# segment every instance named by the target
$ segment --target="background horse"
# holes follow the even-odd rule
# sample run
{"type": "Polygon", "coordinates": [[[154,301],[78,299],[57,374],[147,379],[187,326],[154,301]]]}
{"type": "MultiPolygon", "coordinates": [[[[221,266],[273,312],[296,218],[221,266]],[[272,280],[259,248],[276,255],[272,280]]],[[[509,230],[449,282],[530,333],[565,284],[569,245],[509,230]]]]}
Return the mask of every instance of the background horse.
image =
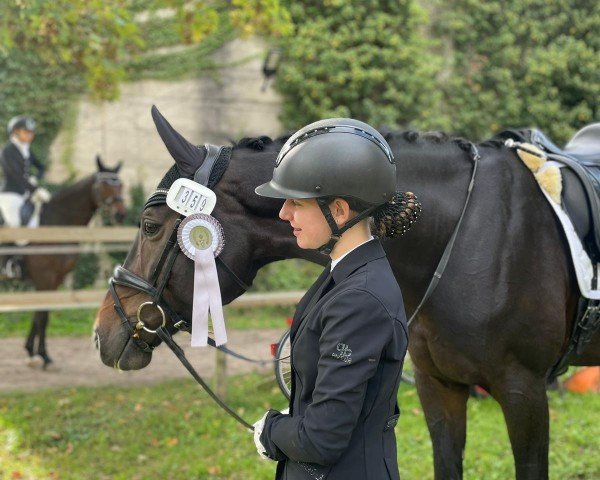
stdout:
{"type": "MultiPolygon", "coordinates": [[[[415,366],[417,386],[433,444],[436,479],[462,478],[462,456],[466,439],[466,407],[470,385],[478,384],[486,388],[501,405],[509,432],[518,480],[548,477],[549,419],[545,376],[561,355],[574,321],[578,291],[562,231],[534,179],[514,153],[497,141],[477,145],[481,158],[470,202],[443,278],[410,327],[409,349],[415,366]]],[[[422,298],[462,211],[473,169],[473,161],[468,142],[447,139],[443,134],[388,133],[387,137],[397,162],[397,189],[415,191],[423,205],[423,218],[401,239],[384,241],[384,247],[404,295],[408,314],[413,313],[422,298]]],[[[214,188],[218,201],[212,215],[222,223],[227,244],[217,263],[224,304],[243,293],[243,282],[250,285],[260,267],[275,260],[301,258],[325,265],[327,259],[314,252],[299,249],[288,224],[277,217],[282,201],[256,196],[253,188],[271,178],[276,158],[285,138],[271,143],[264,138],[243,141],[234,148],[229,166],[214,188]]],[[[158,262],[179,216],[163,204],[153,204],[144,210],[138,235],[123,267],[151,282],[158,262]]],[[[143,368],[151,361],[151,351],[142,351],[115,311],[113,297],[107,295],[95,323],[96,341],[104,364],[126,370],[143,368]]],[[[159,282],[167,281],[163,298],[180,316],[191,319],[193,264],[180,251],[171,270],[161,272],[159,282]]],[[[160,118],[156,125],[177,165],[168,175],[191,177],[204,160],[205,150],[191,145],[160,118]]],[[[150,297],[136,288],[116,286],[126,316],[134,326],[139,305],[150,297]]],[[[574,363],[584,365],[599,364],[600,340],[597,336],[574,363]]],[[[144,322],[155,329],[160,323],[159,312],[155,308],[144,322]]],[[[142,331],[139,337],[152,346],[160,343],[155,335],[142,331]]]]}
{"type": "MultiPolygon", "coordinates": [[[[87,225],[97,211],[104,208],[109,210],[110,219],[119,223],[125,219],[126,211],[122,196],[122,184],[118,175],[122,163],[111,169],[105,166],[97,156],[97,172],[56,193],[42,208],[40,220],[40,226],[78,226],[87,225]]],[[[56,290],[63,281],[66,275],[74,269],[79,257],[77,254],[45,254],[41,255],[24,255],[24,277],[38,290],[56,290]]],[[[36,311],[33,316],[31,328],[27,338],[25,346],[30,358],[30,366],[37,366],[41,359],[44,368],[48,368],[52,361],[47,352],[46,345],[46,333],[49,317],[49,311],[36,311]]]]}

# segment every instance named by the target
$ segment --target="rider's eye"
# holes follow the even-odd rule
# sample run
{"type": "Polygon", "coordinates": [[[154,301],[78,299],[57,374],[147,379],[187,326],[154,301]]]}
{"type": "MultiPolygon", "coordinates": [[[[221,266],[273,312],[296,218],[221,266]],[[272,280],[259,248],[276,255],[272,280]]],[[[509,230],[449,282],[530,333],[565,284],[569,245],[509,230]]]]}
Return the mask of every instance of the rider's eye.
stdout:
{"type": "Polygon", "coordinates": [[[154,235],[155,234],[159,231],[160,227],[160,225],[146,220],[143,223],[143,230],[145,235],[150,236],[154,235]]]}

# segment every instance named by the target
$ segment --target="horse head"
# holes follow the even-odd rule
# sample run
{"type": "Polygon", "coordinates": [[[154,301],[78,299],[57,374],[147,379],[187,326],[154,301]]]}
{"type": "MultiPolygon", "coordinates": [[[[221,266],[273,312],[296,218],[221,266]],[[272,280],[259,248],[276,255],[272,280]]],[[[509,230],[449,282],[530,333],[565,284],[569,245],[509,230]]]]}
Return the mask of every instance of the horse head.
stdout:
{"type": "Polygon", "coordinates": [[[99,155],[96,156],[97,171],[94,175],[93,194],[96,207],[104,210],[108,215],[111,221],[115,223],[122,224],[126,217],[126,210],[122,194],[123,185],[119,176],[119,172],[122,166],[122,161],[119,161],[115,167],[111,168],[105,165],[99,155]]]}
{"type": "MultiPolygon", "coordinates": [[[[170,333],[177,331],[176,324],[181,320],[190,320],[192,311],[194,265],[177,246],[177,227],[181,219],[179,214],[165,204],[166,191],[178,177],[192,179],[207,157],[207,147],[194,145],[177,132],[154,106],[152,113],[158,131],[175,164],[166,172],[157,189],[149,198],[141,215],[139,232],[122,267],[116,270],[111,289],[99,311],[95,326],[96,341],[104,364],[122,369],[141,369],[151,361],[151,349],[161,342],[152,331],[164,323],[170,333]],[[140,305],[144,323],[149,331],[134,329],[138,322],[140,305]]],[[[217,270],[223,303],[227,304],[240,295],[251,285],[259,268],[273,261],[289,258],[305,258],[325,264],[324,257],[315,252],[306,252],[299,249],[287,223],[277,217],[283,201],[258,196],[254,192],[255,187],[271,178],[277,154],[283,144],[282,140],[273,141],[265,136],[253,139],[244,139],[230,149],[231,155],[221,155],[214,165],[207,186],[216,193],[217,203],[211,214],[222,225],[225,241],[224,251],[217,257],[217,270]]]]}

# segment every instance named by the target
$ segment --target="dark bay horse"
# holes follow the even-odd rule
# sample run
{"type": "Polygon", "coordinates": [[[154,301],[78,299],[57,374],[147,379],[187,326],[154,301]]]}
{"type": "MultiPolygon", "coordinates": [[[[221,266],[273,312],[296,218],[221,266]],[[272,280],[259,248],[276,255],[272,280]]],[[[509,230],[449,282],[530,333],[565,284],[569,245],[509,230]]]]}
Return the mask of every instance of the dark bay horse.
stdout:
{"type": "MultiPolygon", "coordinates": [[[[561,229],[533,177],[514,153],[499,142],[490,141],[477,145],[481,158],[470,202],[443,278],[411,325],[409,348],[415,367],[417,385],[433,444],[435,479],[462,479],[462,461],[466,438],[466,409],[470,384],[485,387],[500,404],[505,417],[515,461],[516,479],[539,479],[548,478],[549,418],[545,376],[563,352],[574,318],[579,293],[561,229]]],[[[405,132],[386,135],[396,159],[398,190],[416,192],[423,206],[422,218],[405,237],[383,243],[402,290],[409,316],[421,300],[462,211],[474,164],[465,141],[451,140],[442,135],[405,132]]],[[[284,139],[271,142],[263,137],[234,146],[230,164],[215,188],[218,203],[212,214],[224,227],[226,245],[221,257],[231,272],[221,266],[218,271],[224,304],[244,293],[238,278],[250,285],[259,268],[273,261],[297,257],[325,265],[326,259],[314,252],[299,249],[289,226],[277,217],[282,201],[256,196],[253,188],[271,178],[277,154],[284,139]]],[[[96,319],[95,332],[103,363],[125,370],[144,368],[151,360],[151,352],[141,350],[121,323],[112,296],[108,293],[96,319]]],[[[123,267],[148,281],[170,236],[178,215],[162,203],[145,208],[141,218],[141,228],[123,267]]],[[[163,298],[181,317],[191,318],[193,265],[180,251],[170,272],[161,272],[166,285],[163,298]]],[[[204,160],[205,150],[189,144],[174,131],[160,133],[175,159],[178,174],[190,177],[204,160]]],[[[116,286],[127,319],[134,325],[138,306],[150,298],[138,289],[116,286]]],[[[595,365],[600,364],[600,339],[597,335],[574,364],[595,365]]],[[[156,329],[161,318],[154,308],[145,321],[156,329]]],[[[141,338],[150,345],[161,343],[153,334],[141,332],[141,338]]]]}
{"type": "MultiPolygon", "coordinates": [[[[126,214],[122,193],[122,184],[118,175],[121,165],[111,168],[104,165],[99,157],[96,157],[97,171],[53,195],[49,202],[43,206],[40,218],[40,226],[85,226],[99,209],[108,209],[110,218],[117,223],[122,223],[126,214]]],[[[66,275],[74,269],[78,259],[78,254],[40,254],[24,256],[24,277],[38,290],[56,290],[63,281],[66,275]]],[[[46,350],[46,333],[49,317],[49,311],[36,311],[33,316],[32,324],[25,346],[30,358],[30,366],[36,366],[39,362],[46,369],[53,363],[46,350]]]]}

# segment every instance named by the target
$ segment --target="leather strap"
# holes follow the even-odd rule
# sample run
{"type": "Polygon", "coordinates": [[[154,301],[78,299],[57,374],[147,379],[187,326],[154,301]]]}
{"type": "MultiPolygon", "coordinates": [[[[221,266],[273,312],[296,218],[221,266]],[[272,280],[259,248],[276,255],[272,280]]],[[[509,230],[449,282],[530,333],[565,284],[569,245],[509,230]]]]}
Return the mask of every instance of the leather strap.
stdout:
{"type": "Polygon", "coordinates": [[[218,146],[211,144],[205,144],[206,156],[202,164],[196,171],[194,175],[194,181],[202,185],[207,186],[209,181],[212,170],[214,165],[220,156],[224,146],[218,146]]]}
{"type": "Polygon", "coordinates": [[[407,322],[407,326],[411,325],[420,310],[435,290],[444,272],[448,262],[464,217],[471,195],[480,158],[479,152],[474,144],[470,144],[470,151],[474,163],[472,175],[468,188],[466,199],[461,214],[448,243],[444,251],[430,283],[421,301],[407,322]]]}
{"type": "Polygon", "coordinates": [[[233,418],[251,431],[253,431],[253,426],[248,423],[219,398],[196,371],[186,358],[184,352],[174,340],[164,327],[161,327],[156,330],[156,333],[161,339],[173,352],[192,376],[218,405],[233,418]]]}

